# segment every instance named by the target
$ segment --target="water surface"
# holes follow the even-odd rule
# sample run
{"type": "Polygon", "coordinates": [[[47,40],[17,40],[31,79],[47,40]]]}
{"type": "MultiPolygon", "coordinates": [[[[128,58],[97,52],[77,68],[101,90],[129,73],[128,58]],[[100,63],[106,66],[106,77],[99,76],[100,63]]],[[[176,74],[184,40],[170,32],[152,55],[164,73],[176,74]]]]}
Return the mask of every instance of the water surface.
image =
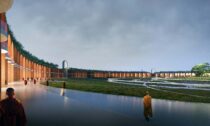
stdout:
{"type": "MultiPolygon", "coordinates": [[[[11,87],[14,87],[16,91],[16,97],[21,100],[25,108],[28,119],[28,126],[83,126],[87,125],[94,126],[162,126],[166,125],[175,126],[210,126],[210,104],[182,102],[166,100],[153,99],[153,113],[154,117],[149,122],[145,121],[143,114],[143,107],[142,98],[136,97],[120,96],[103,94],[87,92],[80,91],[70,90],[48,87],[41,85],[36,85],[30,84],[24,87],[23,84],[16,84],[11,87]]],[[[2,98],[5,97],[5,87],[2,92],[2,98]]]]}

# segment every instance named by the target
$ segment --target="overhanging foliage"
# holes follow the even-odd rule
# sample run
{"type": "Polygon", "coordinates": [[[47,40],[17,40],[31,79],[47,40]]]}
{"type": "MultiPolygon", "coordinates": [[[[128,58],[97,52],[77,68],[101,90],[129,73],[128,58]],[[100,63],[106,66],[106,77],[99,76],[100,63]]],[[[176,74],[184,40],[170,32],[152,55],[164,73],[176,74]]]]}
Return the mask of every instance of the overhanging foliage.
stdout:
{"type": "Polygon", "coordinates": [[[45,61],[42,59],[40,59],[32,54],[28,51],[24,49],[23,45],[18,41],[16,39],[9,25],[8,26],[8,33],[11,37],[11,39],[14,45],[17,50],[18,51],[25,57],[31,61],[32,61],[38,64],[43,65],[47,67],[53,68],[57,68],[59,66],[56,64],[45,61]]]}

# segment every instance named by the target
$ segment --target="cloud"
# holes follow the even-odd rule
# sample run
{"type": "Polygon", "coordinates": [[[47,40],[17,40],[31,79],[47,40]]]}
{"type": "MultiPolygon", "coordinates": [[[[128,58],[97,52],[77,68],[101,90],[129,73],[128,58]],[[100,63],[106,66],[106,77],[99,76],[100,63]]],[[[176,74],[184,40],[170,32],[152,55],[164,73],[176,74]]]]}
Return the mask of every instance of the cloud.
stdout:
{"type": "Polygon", "coordinates": [[[13,29],[18,40],[20,40],[27,50],[41,58],[60,64],[63,59],[68,60],[71,67],[87,68],[94,69],[123,70],[139,70],[143,69],[148,71],[152,68],[159,70],[188,70],[194,65],[201,62],[210,62],[209,48],[210,46],[208,34],[210,31],[209,1],[190,1],[144,0],[79,0],[35,0],[37,1],[29,0],[25,1],[16,1],[12,9],[8,14],[9,22],[13,29]]]}

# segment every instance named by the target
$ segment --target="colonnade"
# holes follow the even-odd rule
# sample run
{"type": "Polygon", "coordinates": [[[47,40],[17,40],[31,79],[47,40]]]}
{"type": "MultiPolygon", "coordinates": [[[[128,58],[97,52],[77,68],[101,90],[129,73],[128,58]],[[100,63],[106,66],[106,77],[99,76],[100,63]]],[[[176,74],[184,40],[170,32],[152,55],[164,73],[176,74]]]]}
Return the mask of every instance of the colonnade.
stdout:
{"type": "Polygon", "coordinates": [[[46,66],[42,65],[41,65],[30,60],[21,54],[14,45],[14,44],[11,40],[11,38],[9,34],[8,36],[8,53],[1,53],[1,84],[3,85],[7,84],[11,82],[23,80],[28,79],[44,79],[44,80],[48,79],[52,77],[60,77],[60,73],[62,76],[62,72],[60,72],[60,70],[50,68],[46,66]]]}
{"type": "Polygon", "coordinates": [[[173,78],[188,77],[192,77],[196,76],[195,73],[188,71],[180,71],[162,72],[151,73],[149,72],[131,72],[115,71],[117,72],[109,71],[105,71],[91,70],[87,70],[81,69],[83,70],[77,69],[72,69],[74,70],[69,69],[68,74],[70,78],[148,78],[152,77],[169,78],[173,78]]]}
{"type": "Polygon", "coordinates": [[[69,77],[74,78],[149,78],[153,75],[151,73],[147,72],[124,72],[120,71],[116,72],[110,71],[98,71],[82,70],[83,71],[79,70],[69,70],[69,74],[68,72],[69,77]]]}
{"type": "Polygon", "coordinates": [[[5,13],[0,13],[0,21],[1,29],[0,33],[1,33],[0,39],[1,45],[1,50],[0,75],[0,79],[1,85],[0,83],[0,88],[3,86],[15,81],[25,80],[34,79],[40,80],[44,80],[52,78],[59,78],[63,76],[63,74],[62,70],[56,68],[52,68],[43,64],[41,64],[35,61],[30,60],[28,57],[24,56],[16,46],[11,38],[11,34],[9,34],[8,29],[8,25],[7,25],[5,13]]]}

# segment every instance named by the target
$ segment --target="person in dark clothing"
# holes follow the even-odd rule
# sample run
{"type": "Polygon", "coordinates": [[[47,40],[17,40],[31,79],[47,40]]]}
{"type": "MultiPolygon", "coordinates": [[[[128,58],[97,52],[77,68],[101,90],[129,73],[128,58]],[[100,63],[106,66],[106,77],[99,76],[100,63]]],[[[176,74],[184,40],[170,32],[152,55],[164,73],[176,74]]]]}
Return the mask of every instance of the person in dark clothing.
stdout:
{"type": "Polygon", "coordinates": [[[34,84],[36,84],[36,79],[34,79],[34,84]]]}
{"type": "Polygon", "coordinates": [[[14,99],[14,89],[12,88],[8,88],[6,92],[6,93],[8,97],[0,102],[0,112],[2,113],[1,116],[1,120],[0,118],[1,122],[1,126],[26,126],[26,123],[27,121],[23,106],[22,106],[21,102],[16,99],[15,97],[14,99]]]}
{"type": "Polygon", "coordinates": [[[24,84],[27,85],[27,80],[24,80],[24,84]]]}
{"type": "Polygon", "coordinates": [[[0,126],[3,126],[2,117],[3,119],[3,111],[0,105],[0,126]]]}

